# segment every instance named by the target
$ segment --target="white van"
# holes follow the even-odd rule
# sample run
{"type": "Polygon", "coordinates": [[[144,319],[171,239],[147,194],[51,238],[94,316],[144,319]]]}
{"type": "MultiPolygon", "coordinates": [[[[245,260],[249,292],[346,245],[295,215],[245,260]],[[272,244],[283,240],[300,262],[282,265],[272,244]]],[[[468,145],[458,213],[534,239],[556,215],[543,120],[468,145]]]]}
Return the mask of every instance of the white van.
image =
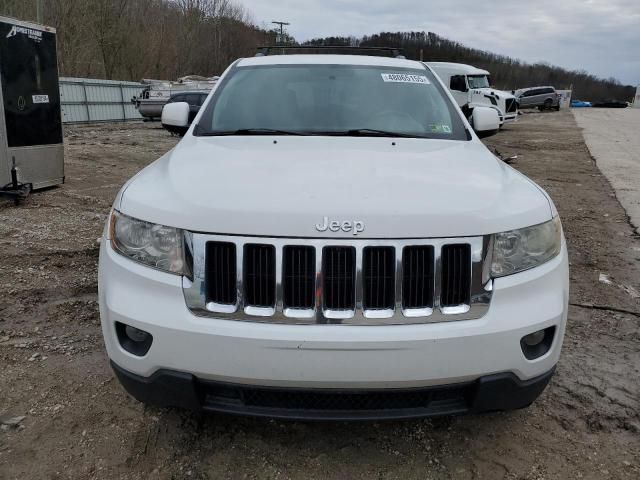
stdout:
{"type": "Polygon", "coordinates": [[[500,117],[500,126],[507,122],[515,121],[518,113],[518,106],[515,96],[509,92],[499,91],[490,87],[490,72],[466,64],[443,62],[425,62],[428,66],[432,68],[448,88],[465,115],[469,119],[475,106],[490,106],[498,110],[500,117]]]}

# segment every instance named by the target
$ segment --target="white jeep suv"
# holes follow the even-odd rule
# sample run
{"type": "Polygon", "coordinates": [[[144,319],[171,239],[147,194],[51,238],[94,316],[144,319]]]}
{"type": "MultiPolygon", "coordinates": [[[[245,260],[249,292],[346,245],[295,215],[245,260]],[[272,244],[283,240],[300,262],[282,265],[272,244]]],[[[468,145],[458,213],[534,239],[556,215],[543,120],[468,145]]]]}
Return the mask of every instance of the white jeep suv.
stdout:
{"type": "MultiPolygon", "coordinates": [[[[228,68],[178,145],[128,181],[116,197],[101,246],[99,273],[100,312],[106,348],[114,371],[127,391],[144,403],[201,410],[298,419],[353,419],[398,418],[514,409],[527,406],[544,390],[558,362],[566,322],[569,287],[567,252],[557,211],[549,197],[539,186],[493,156],[477,138],[445,87],[428,66],[406,59],[353,55],[269,55],[237,60],[228,68]]],[[[188,122],[188,104],[167,104],[162,122],[182,126],[188,122]]],[[[476,129],[497,130],[498,119],[493,108],[474,108],[476,129]]]]}

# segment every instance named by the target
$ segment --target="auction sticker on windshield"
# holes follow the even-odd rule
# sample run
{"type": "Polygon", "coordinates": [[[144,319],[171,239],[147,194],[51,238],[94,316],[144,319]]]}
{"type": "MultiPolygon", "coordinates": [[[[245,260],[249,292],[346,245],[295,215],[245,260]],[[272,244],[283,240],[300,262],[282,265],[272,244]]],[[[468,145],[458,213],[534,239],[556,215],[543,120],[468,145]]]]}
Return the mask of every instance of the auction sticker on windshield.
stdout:
{"type": "Polygon", "coordinates": [[[381,73],[382,78],[384,82],[403,83],[430,84],[430,83],[426,76],[409,74],[399,73],[381,73]]]}

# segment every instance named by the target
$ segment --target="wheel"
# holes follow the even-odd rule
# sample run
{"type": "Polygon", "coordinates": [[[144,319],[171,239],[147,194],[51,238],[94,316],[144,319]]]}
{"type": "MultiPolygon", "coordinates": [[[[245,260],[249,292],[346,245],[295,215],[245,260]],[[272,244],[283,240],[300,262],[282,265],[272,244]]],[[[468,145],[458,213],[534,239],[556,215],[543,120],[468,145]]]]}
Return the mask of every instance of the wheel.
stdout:
{"type": "Polygon", "coordinates": [[[552,108],[553,102],[551,99],[547,99],[544,101],[544,105],[543,109],[549,110],[552,108]]]}

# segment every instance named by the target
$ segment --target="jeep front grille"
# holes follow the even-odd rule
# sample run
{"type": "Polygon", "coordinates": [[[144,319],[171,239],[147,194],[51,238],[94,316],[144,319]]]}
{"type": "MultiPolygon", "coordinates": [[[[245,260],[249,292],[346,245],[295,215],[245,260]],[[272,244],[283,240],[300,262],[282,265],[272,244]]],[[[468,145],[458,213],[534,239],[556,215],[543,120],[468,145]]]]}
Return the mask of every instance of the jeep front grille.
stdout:
{"type": "Polygon", "coordinates": [[[188,257],[193,257],[193,280],[183,276],[183,290],[188,308],[196,315],[247,321],[300,324],[319,323],[369,325],[425,323],[480,318],[487,311],[491,297],[491,282],[487,275],[489,237],[472,237],[441,239],[393,240],[309,239],[257,238],[186,233],[185,241],[188,257]]]}

